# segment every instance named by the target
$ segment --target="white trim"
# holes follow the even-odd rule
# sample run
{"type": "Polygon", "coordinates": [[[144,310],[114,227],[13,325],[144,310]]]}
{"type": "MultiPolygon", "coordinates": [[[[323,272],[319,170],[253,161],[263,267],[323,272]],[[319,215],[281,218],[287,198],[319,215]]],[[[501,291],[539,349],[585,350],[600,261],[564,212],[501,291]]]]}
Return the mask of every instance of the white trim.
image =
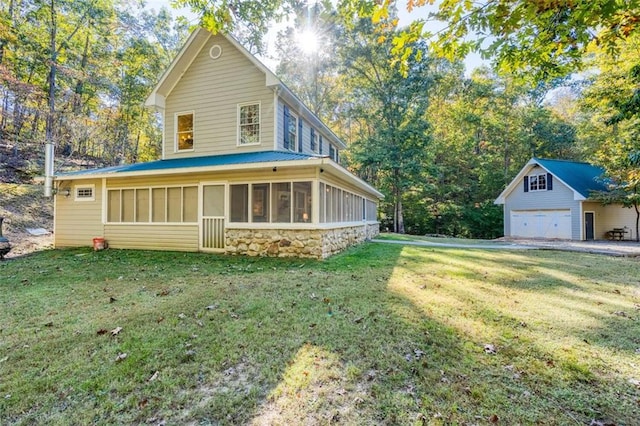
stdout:
{"type": "Polygon", "coordinates": [[[261,101],[252,101],[250,102],[237,103],[237,121],[236,126],[237,134],[237,138],[236,142],[238,147],[249,146],[254,146],[262,144],[262,120],[261,101]],[[240,120],[241,116],[241,108],[247,106],[253,106],[258,105],[258,142],[248,143],[241,143],[241,124],[240,120]]]}
{"type": "Polygon", "coordinates": [[[73,185],[74,201],[81,202],[93,202],[96,200],[95,189],[95,184],[87,184],[83,185],[73,185]],[[91,189],[91,197],[79,197],[79,192],[86,189],[91,189]]]}
{"type": "Polygon", "coordinates": [[[546,173],[531,173],[527,175],[528,177],[528,192],[541,192],[546,191],[548,190],[548,186],[547,177],[548,173],[544,172],[546,173]],[[544,188],[540,188],[540,176],[544,177],[545,185],[544,183],[544,188]],[[536,178],[536,189],[532,189],[532,178],[536,178]]]}
{"type": "Polygon", "coordinates": [[[212,60],[215,60],[221,57],[223,52],[223,50],[221,46],[217,44],[214,44],[209,50],[209,55],[212,60]],[[217,49],[217,52],[214,53],[214,49],[217,49]]]}
{"type": "Polygon", "coordinates": [[[183,111],[174,113],[174,126],[173,130],[174,138],[174,153],[180,153],[191,152],[195,151],[196,138],[196,134],[195,130],[196,126],[195,110],[189,111],[183,111]],[[178,138],[178,116],[184,116],[189,115],[190,113],[192,116],[192,127],[191,131],[192,135],[192,149],[179,149],[178,138]]]}
{"type": "Polygon", "coordinates": [[[180,175],[213,172],[218,172],[248,170],[259,170],[261,169],[270,170],[274,167],[281,168],[309,167],[318,166],[324,169],[326,174],[330,171],[344,180],[353,184],[360,189],[383,200],[384,195],[358,177],[352,174],[340,165],[331,160],[327,157],[310,157],[304,160],[261,162],[238,164],[232,164],[220,166],[210,166],[179,168],[175,168],[141,171],[114,173],[71,175],[61,176],[54,176],[55,180],[72,180],[107,178],[119,178],[153,176],[163,176],[181,174],[180,175]]]}
{"type": "MultiPolygon", "coordinates": [[[[582,237],[583,240],[586,240],[586,214],[588,213],[592,213],[593,215],[593,239],[596,240],[596,212],[592,210],[586,210],[582,212],[582,220],[583,222],[582,227],[584,235],[582,237]]],[[[580,207],[581,211],[583,207],[581,202],[580,207]]]]}

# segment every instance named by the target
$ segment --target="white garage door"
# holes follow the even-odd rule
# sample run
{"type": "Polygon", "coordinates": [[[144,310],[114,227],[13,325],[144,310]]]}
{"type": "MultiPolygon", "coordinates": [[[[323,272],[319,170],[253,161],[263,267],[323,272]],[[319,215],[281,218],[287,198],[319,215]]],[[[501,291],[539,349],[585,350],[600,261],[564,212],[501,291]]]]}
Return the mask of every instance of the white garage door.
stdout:
{"type": "Polygon", "coordinates": [[[511,211],[511,236],[515,237],[571,239],[571,214],[570,210],[540,210],[538,211],[511,211]]]}

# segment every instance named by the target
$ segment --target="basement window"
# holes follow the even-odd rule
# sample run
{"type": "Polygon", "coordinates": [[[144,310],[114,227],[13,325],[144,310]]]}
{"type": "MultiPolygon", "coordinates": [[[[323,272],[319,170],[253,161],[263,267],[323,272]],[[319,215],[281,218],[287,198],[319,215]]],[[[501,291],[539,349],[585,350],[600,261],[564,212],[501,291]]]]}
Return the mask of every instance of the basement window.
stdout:
{"type": "Polygon", "coordinates": [[[76,186],[74,193],[75,194],[74,199],[76,201],[95,201],[95,185],[87,185],[83,186],[76,186]]]}

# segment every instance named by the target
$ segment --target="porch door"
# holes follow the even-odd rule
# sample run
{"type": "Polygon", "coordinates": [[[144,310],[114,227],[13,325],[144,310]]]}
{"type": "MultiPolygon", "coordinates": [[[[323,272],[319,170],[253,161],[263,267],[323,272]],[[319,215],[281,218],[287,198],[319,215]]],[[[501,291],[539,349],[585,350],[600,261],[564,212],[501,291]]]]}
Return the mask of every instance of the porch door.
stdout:
{"type": "Polygon", "coordinates": [[[225,237],[224,233],[225,229],[224,222],[225,200],[225,185],[202,185],[202,198],[201,240],[200,249],[204,251],[222,251],[225,247],[225,237]]]}
{"type": "Polygon", "coordinates": [[[585,234],[585,240],[594,240],[594,212],[585,212],[584,216],[585,234]]]}

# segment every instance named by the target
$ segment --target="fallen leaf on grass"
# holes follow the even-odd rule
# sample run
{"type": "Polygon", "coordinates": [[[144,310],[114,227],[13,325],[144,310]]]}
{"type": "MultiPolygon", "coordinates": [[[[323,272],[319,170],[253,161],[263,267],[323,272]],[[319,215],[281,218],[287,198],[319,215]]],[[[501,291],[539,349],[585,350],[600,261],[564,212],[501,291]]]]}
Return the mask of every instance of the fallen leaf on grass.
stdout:
{"type": "Polygon", "coordinates": [[[116,328],[110,331],[110,332],[112,336],[116,336],[124,329],[121,327],[116,327],[116,328]]]}
{"type": "Polygon", "coordinates": [[[103,335],[109,333],[109,331],[105,329],[99,329],[96,334],[99,335],[103,335]]]}
{"type": "Polygon", "coordinates": [[[119,362],[127,358],[128,355],[125,353],[121,353],[116,357],[115,362],[119,362]]]}
{"type": "Polygon", "coordinates": [[[186,319],[187,317],[184,313],[180,313],[178,316],[178,318],[182,319],[186,319]]]}
{"type": "Polygon", "coordinates": [[[148,404],[148,399],[146,398],[144,398],[138,402],[138,408],[141,409],[145,408],[148,404]]]}
{"type": "Polygon", "coordinates": [[[618,311],[614,312],[614,316],[615,315],[623,317],[628,317],[627,313],[623,311],[618,311]]]}
{"type": "Polygon", "coordinates": [[[157,379],[159,375],[159,371],[155,371],[151,377],[146,381],[151,382],[157,379]]]}
{"type": "Polygon", "coordinates": [[[499,417],[495,414],[493,414],[493,415],[489,417],[489,421],[492,423],[498,423],[499,421],[499,417]]]}
{"type": "Polygon", "coordinates": [[[109,300],[109,303],[113,303],[117,301],[117,299],[111,296],[109,300]]]}
{"type": "Polygon", "coordinates": [[[490,354],[496,354],[497,352],[495,346],[492,344],[486,344],[485,343],[484,348],[485,353],[490,354]]]}

